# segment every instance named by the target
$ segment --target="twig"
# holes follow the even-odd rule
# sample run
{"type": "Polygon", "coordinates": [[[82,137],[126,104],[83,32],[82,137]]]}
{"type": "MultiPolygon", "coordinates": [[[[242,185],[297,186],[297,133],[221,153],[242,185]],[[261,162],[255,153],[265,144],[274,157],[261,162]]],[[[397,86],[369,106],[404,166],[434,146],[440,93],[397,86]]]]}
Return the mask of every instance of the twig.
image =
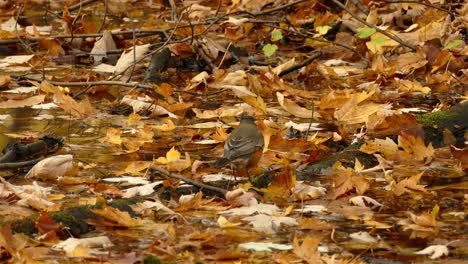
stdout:
{"type": "Polygon", "coordinates": [[[366,6],[361,3],[361,1],[357,0],[351,0],[352,3],[362,12],[367,15],[369,15],[369,11],[366,6]]]}
{"type": "Polygon", "coordinates": [[[0,169],[16,169],[20,168],[29,167],[34,165],[40,161],[42,160],[40,159],[36,159],[32,160],[19,162],[14,162],[0,163],[0,169]]]}
{"type": "MultiPolygon", "coordinates": [[[[69,7],[68,6],[68,11],[73,11],[77,9],[79,9],[83,6],[90,4],[96,1],[97,0],[85,0],[76,4],[69,7]]],[[[63,12],[65,11],[61,11],[54,13],[59,16],[63,15],[63,12]]]]}
{"type": "Polygon", "coordinates": [[[178,179],[189,183],[194,185],[200,188],[211,190],[220,193],[224,195],[228,192],[226,189],[219,188],[214,186],[208,185],[192,179],[187,178],[179,174],[173,173],[170,172],[158,166],[154,165],[150,166],[150,170],[159,172],[165,176],[172,178],[178,179]]]}
{"type": "MultiPolygon", "coordinates": [[[[279,27],[281,26],[271,25],[267,25],[270,27],[279,29],[283,31],[286,31],[299,36],[321,42],[325,43],[329,43],[343,48],[348,50],[356,54],[360,57],[364,59],[364,56],[362,55],[355,49],[346,45],[336,42],[325,39],[317,38],[313,37],[311,33],[306,34],[298,31],[287,28],[279,27]]],[[[272,22],[273,21],[254,20],[249,20],[249,22],[255,23],[274,23],[272,22]]],[[[278,24],[277,20],[276,22],[273,22],[278,24]]]]}
{"type": "Polygon", "coordinates": [[[31,47],[24,41],[20,38],[18,31],[18,17],[23,11],[24,7],[25,6],[21,4],[19,10],[18,8],[18,13],[16,18],[15,21],[15,28],[14,26],[15,31],[16,39],[23,45],[24,49],[28,50],[29,52],[34,53],[31,47]]]}
{"type": "Polygon", "coordinates": [[[322,52],[320,49],[316,49],[313,54],[308,58],[301,63],[296,65],[294,65],[286,69],[285,69],[278,74],[279,77],[281,77],[285,75],[295,71],[307,65],[319,57],[322,56],[322,52]]]}
{"type": "MultiPolygon", "coordinates": [[[[129,83],[118,81],[105,81],[83,82],[62,82],[46,80],[51,84],[59,86],[91,86],[106,85],[125,86],[123,87],[141,88],[151,90],[153,91],[155,88],[149,85],[141,84],[138,82],[127,82],[129,83]]],[[[218,91],[209,94],[203,93],[199,93],[188,91],[175,89],[174,92],[177,93],[184,93],[196,96],[205,96],[203,97],[217,95],[227,90],[228,89],[222,89],[218,91]]],[[[37,81],[42,83],[43,79],[31,76],[23,75],[25,76],[17,75],[12,75],[11,78],[18,80],[32,80],[37,81]]],[[[161,94],[161,98],[163,98],[161,94]]]]}
{"type": "Polygon", "coordinates": [[[398,37],[387,32],[367,22],[361,18],[340,2],[337,0],[330,0],[333,2],[341,8],[350,14],[350,15],[363,24],[369,27],[373,28],[378,32],[384,35],[397,42],[413,51],[417,50],[416,49],[415,47],[405,42],[398,37]]]}
{"type": "Polygon", "coordinates": [[[423,2],[425,1],[409,0],[380,0],[387,3],[408,3],[424,5],[424,6],[436,9],[447,13],[455,17],[455,16],[459,16],[459,15],[448,10],[437,6],[435,6],[429,3],[423,2]]]}
{"type": "MultiPolygon", "coordinates": [[[[97,33],[93,34],[76,34],[70,35],[72,34],[58,35],[52,35],[45,37],[38,37],[22,38],[22,39],[31,41],[35,41],[48,39],[52,38],[57,39],[80,38],[102,37],[104,33],[97,33]]],[[[174,28],[170,28],[166,29],[143,30],[135,31],[138,37],[154,35],[155,34],[164,34],[167,30],[171,30],[174,28]]],[[[14,44],[22,41],[19,39],[9,39],[7,40],[0,40],[0,44],[14,44]]],[[[117,32],[111,32],[112,35],[127,35],[133,34],[133,31],[121,31],[117,32]]],[[[180,28],[185,27],[189,27],[189,25],[183,25],[178,27],[180,28]]]]}
{"type": "Polygon", "coordinates": [[[257,16],[269,14],[278,11],[280,11],[287,8],[298,4],[307,1],[305,0],[299,0],[297,1],[296,1],[280,6],[266,10],[255,13],[252,14],[255,16],[257,16]]]}
{"type": "Polygon", "coordinates": [[[132,36],[133,36],[132,40],[133,52],[133,59],[132,68],[128,78],[126,81],[128,83],[131,79],[134,73],[136,65],[135,60],[136,62],[136,43],[135,22],[132,18],[132,26],[133,32],[132,36]]]}
{"type": "Polygon", "coordinates": [[[309,133],[312,125],[312,123],[314,119],[313,116],[314,118],[315,107],[314,102],[312,99],[312,104],[311,117],[312,117],[309,123],[309,125],[307,131],[305,135],[305,138],[307,141],[309,133]]]}
{"type": "Polygon", "coordinates": [[[104,0],[104,13],[105,11],[104,16],[102,22],[99,28],[96,33],[102,32],[101,31],[105,26],[108,10],[108,0],[104,0]]]}

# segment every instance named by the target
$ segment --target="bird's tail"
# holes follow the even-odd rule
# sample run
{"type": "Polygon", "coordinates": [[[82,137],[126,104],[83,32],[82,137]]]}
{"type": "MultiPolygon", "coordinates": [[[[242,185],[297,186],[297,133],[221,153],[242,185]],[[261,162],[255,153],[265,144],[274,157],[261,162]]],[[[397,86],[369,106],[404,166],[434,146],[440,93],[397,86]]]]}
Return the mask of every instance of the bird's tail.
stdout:
{"type": "Polygon", "coordinates": [[[217,168],[221,168],[228,164],[229,163],[229,159],[226,158],[222,158],[216,161],[217,162],[212,163],[211,167],[217,168]]]}

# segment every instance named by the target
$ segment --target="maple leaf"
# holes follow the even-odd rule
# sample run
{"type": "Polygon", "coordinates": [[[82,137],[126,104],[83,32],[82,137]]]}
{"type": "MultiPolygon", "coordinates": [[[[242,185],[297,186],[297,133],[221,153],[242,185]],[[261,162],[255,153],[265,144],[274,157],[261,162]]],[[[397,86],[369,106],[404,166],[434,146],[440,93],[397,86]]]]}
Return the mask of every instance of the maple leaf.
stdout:
{"type": "Polygon", "coordinates": [[[331,189],[330,194],[328,195],[331,199],[335,199],[340,196],[345,194],[353,189],[355,189],[357,193],[361,195],[365,193],[369,189],[370,185],[367,180],[363,177],[356,174],[354,170],[350,168],[346,168],[342,166],[341,162],[337,162],[334,166],[335,176],[335,187],[331,189]]]}
{"type": "Polygon", "coordinates": [[[212,136],[213,139],[219,142],[223,142],[226,141],[229,136],[226,132],[226,130],[222,127],[218,127],[217,129],[216,127],[216,132],[212,136]]]}
{"type": "Polygon", "coordinates": [[[189,155],[186,151],[185,155],[185,159],[181,159],[181,153],[178,151],[173,147],[166,153],[166,157],[160,157],[153,161],[157,164],[162,164],[166,165],[168,170],[171,171],[179,171],[179,172],[190,167],[191,165],[191,160],[189,155]]]}
{"type": "Polygon", "coordinates": [[[399,182],[395,184],[395,180],[391,182],[391,189],[393,193],[397,196],[400,196],[405,193],[408,192],[418,191],[423,192],[427,192],[426,188],[425,190],[425,185],[419,185],[417,184],[419,180],[424,173],[425,172],[421,172],[421,173],[414,175],[399,182]]]}
{"type": "Polygon", "coordinates": [[[196,194],[186,195],[181,196],[179,199],[180,206],[174,210],[177,211],[187,211],[193,209],[209,210],[216,211],[223,211],[230,207],[222,202],[215,201],[215,198],[208,199],[204,199],[202,194],[204,193],[200,192],[196,194]]]}
{"type": "Polygon", "coordinates": [[[273,178],[273,182],[269,185],[264,194],[267,200],[272,199],[280,199],[282,200],[290,196],[294,187],[296,183],[296,177],[289,163],[286,159],[283,159],[284,167],[280,174],[273,178]]]}
{"type": "Polygon", "coordinates": [[[277,99],[281,107],[288,112],[294,115],[295,116],[303,118],[312,118],[312,111],[300,106],[292,100],[287,98],[286,99],[283,93],[277,92],[276,95],[277,95],[277,99]]]}
{"type": "Polygon", "coordinates": [[[423,139],[419,136],[410,134],[402,131],[401,134],[398,138],[398,145],[391,139],[387,137],[386,139],[376,139],[368,141],[360,147],[360,151],[370,154],[379,152],[387,159],[397,161],[408,164],[411,164],[415,162],[422,162],[425,164],[429,163],[434,155],[435,152],[431,142],[428,146],[425,146],[423,139]]]}
{"type": "Polygon", "coordinates": [[[28,238],[23,234],[13,234],[11,228],[9,224],[4,224],[0,229],[0,246],[6,250],[13,258],[19,262],[24,262],[24,255],[23,255],[25,247],[28,245],[28,238]]]}
{"type": "Polygon", "coordinates": [[[111,127],[109,128],[108,128],[106,133],[106,137],[100,139],[101,142],[108,142],[112,144],[120,145],[122,143],[121,134],[122,136],[122,132],[120,129],[111,127]]]}
{"type": "Polygon", "coordinates": [[[434,154],[434,149],[431,143],[426,147],[422,138],[418,136],[408,134],[408,133],[403,132],[398,138],[398,145],[415,160],[420,161],[424,161],[425,165],[431,161],[434,154]]]}
{"type": "Polygon", "coordinates": [[[91,209],[92,212],[100,216],[102,219],[99,223],[105,226],[112,226],[129,227],[133,227],[142,226],[143,224],[141,219],[132,218],[128,212],[121,211],[118,209],[104,204],[101,208],[97,208],[91,209]]]}
{"type": "Polygon", "coordinates": [[[323,239],[320,237],[313,237],[309,236],[305,238],[304,238],[302,242],[302,244],[300,244],[298,238],[296,237],[294,238],[293,243],[293,253],[308,263],[322,263],[320,258],[320,254],[318,251],[318,246],[320,242],[323,239]]]}

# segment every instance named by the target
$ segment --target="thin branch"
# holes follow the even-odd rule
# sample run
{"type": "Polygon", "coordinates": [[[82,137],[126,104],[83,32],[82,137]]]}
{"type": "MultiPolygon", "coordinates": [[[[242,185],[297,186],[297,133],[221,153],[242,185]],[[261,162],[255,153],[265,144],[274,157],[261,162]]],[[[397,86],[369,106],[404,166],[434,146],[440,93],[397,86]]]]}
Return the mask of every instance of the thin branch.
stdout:
{"type": "Polygon", "coordinates": [[[224,189],[209,185],[203,183],[192,179],[187,178],[179,174],[173,173],[170,172],[158,166],[154,165],[150,166],[150,170],[159,172],[160,173],[165,176],[172,178],[178,179],[196,186],[203,189],[206,189],[220,193],[224,195],[228,192],[226,189],[224,189]]]}
{"type": "Polygon", "coordinates": [[[417,50],[416,49],[415,47],[405,42],[398,37],[387,32],[367,22],[361,18],[340,2],[337,0],[330,0],[333,2],[341,8],[350,14],[350,15],[363,24],[369,27],[373,28],[378,32],[384,35],[397,42],[413,51],[417,50]]]}
{"type": "Polygon", "coordinates": [[[437,6],[435,6],[429,3],[423,2],[425,1],[407,0],[380,0],[387,3],[407,3],[424,5],[424,6],[436,9],[447,13],[455,17],[455,16],[459,16],[459,15],[448,10],[437,6]]]}
{"type": "Polygon", "coordinates": [[[278,11],[280,11],[287,8],[298,4],[307,1],[305,0],[299,0],[297,1],[296,1],[280,6],[266,10],[255,13],[254,13],[251,15],[257,16],[269,14],[278,11]]]}
{"type": "MultiPolygon", "coordinates": [[[[154,91],[154,87],[149,85],[141,84],[138,82],[132,82],[110,81],[105,81],[83,82],[63,82],[46,80],[51,84],[59,86],[89,86],[110,85],[121,86],[125,87],[140,88],[154,91]]],[[[196,96],[204,96],[202,97],[218,95],[223,92],[227,91],[227,89],[222,89],[218,91],[211,93],[205,94],[207,93],[199,93],[188,91],[175,89],[174,92],[177,93],[184,93],[196,96]]],[[[17,75],[12,75],[11,78],[18,80],[32,80],[37,81],[42,83],[43,79],[31,76],[23,75],[25,76],[17,75]]]]}
{"type": "Polygon", "coordinates": [[[0,163],[0,169],[4,170],[11,169],[16,169],[20,168],[29,167],[34,165],[40,161],[42,160],[40,159],[35,159],[33,160],[24,161],[18,162],[14,162],[0,163]]]}
{"type": "MultiPolygon", "coordinates": [[[[69,7],[68,6],[68,11],[73,11],[77,9],[79,9],[83,6],[85,6],[93,3],[97,1],[98,0],[83,0],[85,1],[81,1],[78,3],[69,7]]],[[[59,16],[63,15],[63,12],[65,11],[61,11],[54,13],[59,16]]]]}
{"type": "Polygon", "coordinates": [[[285,75],[295,71],[309,64],[314,60],[323,55],[322,51],[319,49],[317,50],[315,50],[313,54],[308,58],[301,63],[296,65],[294,65],[286,69],[285,69],[278,74],[279,77],[281,77],[285,75]]]}
{"type": "Polygon", "coordinates": [[[108,0],[104,0],[104,13],[105,11],[103,19],[99,28],[96,33],[102,32],[101,31],[103,28],[104,30],[105,25],[108,12],[108,0]]]}

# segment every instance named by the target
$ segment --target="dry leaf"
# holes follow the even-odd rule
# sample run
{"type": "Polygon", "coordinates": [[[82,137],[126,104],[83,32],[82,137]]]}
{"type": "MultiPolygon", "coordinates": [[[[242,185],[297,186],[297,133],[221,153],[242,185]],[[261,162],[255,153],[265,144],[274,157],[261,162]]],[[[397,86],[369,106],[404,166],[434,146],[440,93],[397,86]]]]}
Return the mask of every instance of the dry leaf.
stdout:
{"type": "Polygon", "coordinates": [[[303,260],[310,264],[321,263],[320,254],[318,251],[318,246],[320,242],[323,239],[320,237],[313,237],[309,236],[303,239],[302,243],[300,245],[298,239],[295,235],[293,242],[293,253],[295,254],[303,260]]]}
{"type": "Polygon", "coordinates": [[[60,177],[64,176],[72,172],[73,166],[73,155],[68,154],[66,155],[60,155],[49,157],[40,161],[26,174],[25,178],[31,178],[52,180],[56,180],[60,177]]]}
{"type": "Polygon", "coordinates": [[[312,110],[302,107],[298,105],[293,101],[289,99],[285,98],[285,97],[282,93],[278,92],[276,93],[278,101],[281,107],[287,111],[295,116],[303,118],[312,118],[312,110]]]}

